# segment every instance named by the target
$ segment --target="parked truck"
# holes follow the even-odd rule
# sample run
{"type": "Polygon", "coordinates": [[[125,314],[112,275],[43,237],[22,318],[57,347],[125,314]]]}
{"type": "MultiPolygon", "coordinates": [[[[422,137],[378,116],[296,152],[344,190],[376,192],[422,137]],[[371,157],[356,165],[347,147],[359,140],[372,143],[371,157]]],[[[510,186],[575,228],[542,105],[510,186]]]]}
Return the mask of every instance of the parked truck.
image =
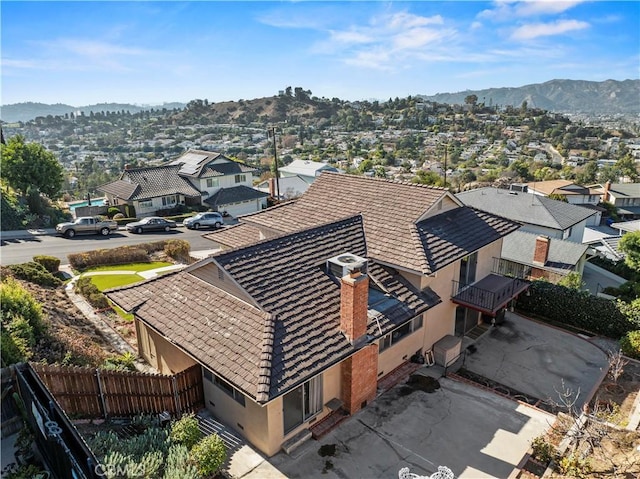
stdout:
{"type": "Polygon", "coordinates": [[[104,220],[98,216],[91,216],[87,217],[79,217],[73,222],[69,222],[61,223],[56,226],[56,233],[67,238],[72,238],[78,234],[100,234],[104,236],[109,235],[112,231],[116,231],[118,228],[116,221],[110,220],[104,220]]]}

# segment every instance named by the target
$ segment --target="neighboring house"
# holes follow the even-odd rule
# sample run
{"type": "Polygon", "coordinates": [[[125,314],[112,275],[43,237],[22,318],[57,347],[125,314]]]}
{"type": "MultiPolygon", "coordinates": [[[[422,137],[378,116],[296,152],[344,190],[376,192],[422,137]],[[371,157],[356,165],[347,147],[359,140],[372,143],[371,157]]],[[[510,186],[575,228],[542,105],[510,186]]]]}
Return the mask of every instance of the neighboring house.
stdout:
{"type": "Polygon", "coordinates": [[[134,313],[140,355],[163,372],[176,372],[198,363],[202,366],[206,405],[220,420],[239,430],[252,444],[270,457],[289,441],[295,440],[337,409],[353,414],[375,398],[379,381],[414,356],[449,348],[435,360],[443,365],[460,355],[461,337],[483,323],[501,319],[509,302],[527,288],[527,282],[491,273],[502,246],[502,238],[519,227],[518,223],[466,207],[444,189],[324,172],[300,199],[240,218],[239,224],[205,236],[228,248],[179,272],[106,293],[121,308],[134,313]]]}
{"type": "Polygon", "coordinates": [[[602,201],[612,204],[617,208],[618,215],[624,219],[632,220],[640,218],[640,183],[615,183],[607,182],[597,190],[602,193],[602,201]]]}
{"type": "Polygon", "coordinates": [[[597,213],[593,210],[537,195],[488,187],[457,193],[457,198],[465,204],[478,209],[519,222],[523,224],[521,230],[554,238],[567,240],[581,243],[587,221],[597,213]]]}
{"type": "Polygon", "coordinates": [[[205,204],[215,211],[226,212],[233,216],[256,212],[266,207],[266,199],[268,195],[252,188],[254,168],[232,160],[219,153],[200,150],[190,150],[166,166],[126,169],[118,180],[99,187],[112,205],[131,204],[135,207],[137,216],[147,216],[156,214],[159,210],[172,208],[180,204],[191,206],[205,204]]]}
{"type": "Polygon", "coordinates": [[[530,280],[543,278],[555,283],[570,273],[575,272],[582,276],[589,246],[569,241],[551,238],[522,231],[515,231],[503,239],[500,263],[498,270],[502,274],[525,278],[530,280]]]}
{"type": "Polygon", "coordinates": [[[534,194],[564,201],[574,205],[585,207],[593,210],[597,213],[587,219],[587,226],[598,225],[600,224],[603,212],[607,212],[605,208],[597,206],[601,199],[599,191],[580,185],[568,180],[548,180],[550,181],[532,182],[527,184],[527,192],[534,194]]]}
{"type": "MultiPolygon", "coordinates": [[[[622,233],[619,228],[615,229],[607,225],[603,225],[598,227],[589,227],[585,228],[585,234],[582,242],[592,248],[592,253],[599,256],[609,259],[616,262],[624,258],[624,254],[618,249],[618,243],[621,237],[622,233]]],[[[636,222],[628,222],[631,224],[636,222]]],[[[618,225],[623,223],[615,223],[618,225]]]]}
{"type": "MultiPolygon", "coordinates": [[[[288,165],[279,168],[280,177],[283,178],[297,176],[310,184],[324,171],[337,172],[337,168],[334,167],[325,163],[306,160],[295,160],[288,165]]],[[[283,190],[281,189],[281,195],[283,190]]]]}
{"type": "Polygon", "coordinates": [[[618,230],[619,234],[622,235],[627,232],[633,232],[640,231],[640,220],[633,221],[621,222],[611,224],[610,227],[614,229],[618,230]]]}
{"type": "Polygon", "coordinates": [[[254,187],[258,190],[267,193],[273,198],[277,198],[279,189],[279,199],[286,200],[297,198],[306,192],[310,183],[301,178],[299,175],[294,176],[282,177],[278,179],[278,184],[276,185],[276,178],[270,178],[262,182],[254,187]]]}

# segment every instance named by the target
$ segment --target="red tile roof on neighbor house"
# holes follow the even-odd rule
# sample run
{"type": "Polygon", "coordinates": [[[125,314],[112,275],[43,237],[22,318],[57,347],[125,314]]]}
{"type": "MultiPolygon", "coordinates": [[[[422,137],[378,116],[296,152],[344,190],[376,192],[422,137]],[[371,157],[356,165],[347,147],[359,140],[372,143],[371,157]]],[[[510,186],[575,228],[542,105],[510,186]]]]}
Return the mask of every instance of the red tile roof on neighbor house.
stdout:
{"type": "MultiPolygon", "coordinates": [[[[430,274],[458,259],[498,239],[519,227],[518,223],[490,214],[475,212],[470,208],[462,206],[454,210],[420,220],[423,215],[446,196],[451,196],[443,189],[408,183],[351,175],[323,172],[298,200],[239,218],[241,222],[257,228],[266,234],[275,234],[313,226],[348,215],[359,214],[363,216],[369,256],[385,264],[425,274],[430,274]],[[430,224],[437,224],[443,227],[423,235],[423,230],[428,230],[430,224]],[[454,220],[468,223],[452,226],[454,220]],[[464,243],[465,248],[455,247],[464,243]]],[[[215,232],[204,236],[223,245],[230,239],[223,232],[215,232]]]]}
{"type": "MultiPolygon", "coordinates": [[[[147,324],[205,365],[259,402],[266,402],[282,394],[357,351],[340,330],[340,281],[327,271],[326,263],[328,259],[347,252],[366,258],[367,249],[361,216],[354,216],[215,255],[179,273],[110,291],[107,296],[126,311],[134,310],[136,317],[147,324]],[[224,280],[218,288],[205,279],[223,277],[242,291],[243,301],[222,291],[224,280]]],[[[440,298],[429,290],[422,292],[416,290],[395,272],[374,262],[369,268],[370,286],[381,294],[369,296],[378,299],[370,308],[368,332],[371,340],[387,333],[440,302],[440,298]]]]}

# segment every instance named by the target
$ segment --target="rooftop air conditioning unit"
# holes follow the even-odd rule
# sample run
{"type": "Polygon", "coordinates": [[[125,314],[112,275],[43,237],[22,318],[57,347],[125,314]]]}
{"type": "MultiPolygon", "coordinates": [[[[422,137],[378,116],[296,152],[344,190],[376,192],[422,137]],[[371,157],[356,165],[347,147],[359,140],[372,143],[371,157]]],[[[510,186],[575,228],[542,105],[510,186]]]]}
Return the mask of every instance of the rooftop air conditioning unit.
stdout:
{"type": "Polygon", "coordinates": [[[363,273],[367,273],[367,259],[349,253],[345,253],[329,259],[327,262],[327,271],[339,278],[341,278],[355,271],[359,271],[363,273]]]}

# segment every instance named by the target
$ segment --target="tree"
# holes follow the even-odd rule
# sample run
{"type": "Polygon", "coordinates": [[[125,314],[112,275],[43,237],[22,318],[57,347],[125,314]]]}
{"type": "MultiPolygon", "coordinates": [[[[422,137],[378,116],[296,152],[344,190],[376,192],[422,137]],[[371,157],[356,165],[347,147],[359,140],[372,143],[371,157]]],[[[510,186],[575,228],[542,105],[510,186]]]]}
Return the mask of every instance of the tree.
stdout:
{"type": "Polygon", "coordinates": [[[626,254],[625,263],[631,268],[637,271],[640,271],[640,231],[633,231],[635,232],[630,232],[623,235],[619,242],[619,249],[626,254]]]}
{"type": "Polygon", "coordinates": [[[25,143],[25,138],[19,135],[10,139],[7,144],[1,146],[1,165],[2,175],[9,185],[24,195],[30,190],[34,189],[52,198],[57,197],[63,184],[63,169],[54,154],[47,150],[42,145],[35,143],[25,143]]]}

